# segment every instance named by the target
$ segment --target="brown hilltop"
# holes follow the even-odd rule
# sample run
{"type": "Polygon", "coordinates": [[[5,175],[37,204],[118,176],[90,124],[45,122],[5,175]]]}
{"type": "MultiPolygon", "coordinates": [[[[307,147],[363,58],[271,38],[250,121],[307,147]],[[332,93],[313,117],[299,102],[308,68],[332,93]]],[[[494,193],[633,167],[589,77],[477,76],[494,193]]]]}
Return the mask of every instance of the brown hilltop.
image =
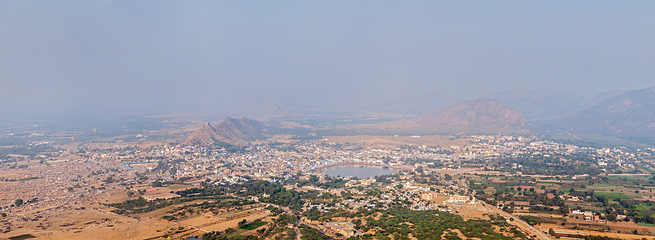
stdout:
{"type": "Polygon", "coordinates": [[[184,141],[181,145],[211,145],[217,142],[220,137],[213,127],[208,123],[207,123],[199,129],[190,134],[184,141]]]}
{"type": "Polygon", "coordinates": [[[476,100],[462,102],[445,109],[439,111],[433,110],[416,118],[416,123],[430,129],[432,129],[437,133],[445,133],[454,134],[467,133],[471,134],[480,133],[490,134],[519,132],[525,125],[525,121],[520,111],[507,106],[499,100],[489,99],[480,99],[476,100]]]}
{"type": "Polygon", "coordinates": [[[264,125],[258,121],[245,118],[237,119],[230,118],[228,117],[214,127],[208,123],[199,129],[192,133],[183,141],[182,145],[200,145],[205,146],[227,144],[237,146],[243,146],[249,144],[249,141],[261,140],[266,138],[263,133],[264,129],[264,125]]]}

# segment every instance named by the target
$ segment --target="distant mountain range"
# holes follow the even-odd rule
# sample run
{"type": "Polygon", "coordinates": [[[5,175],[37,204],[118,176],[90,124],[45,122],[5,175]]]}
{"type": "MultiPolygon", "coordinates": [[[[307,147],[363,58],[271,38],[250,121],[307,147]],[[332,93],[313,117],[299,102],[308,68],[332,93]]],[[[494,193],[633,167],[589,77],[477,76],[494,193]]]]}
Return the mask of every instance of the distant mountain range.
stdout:
{"type": "MultiPolygon", "coordinates": [[[[571,136],[596,135],[616,138],[643,143],[655,144],[655,87],[630,91],[613,91],[590,96],[584,96],[573,92],[523,89],[499,92],[486,92],[467,97],[456,102],[455,98],[424,95],[414,98],[406,98],[393,102],[387,109],[399,109],[414,104],[407,112],[415,112],[432,105],[431,110],[424,110],[410,121],[401,120],[397,117],[385,121],[381,112],[377,118],[372,115],[363,120],[355,121],[359,115],[335,117],[333,113],[295,107],[285,101],[272,99],[256,99],[242,103],[241,116],[252,116],[261,119],[278,119],[270,122],[289,121],[310,125],[301,130],[306,132],[314,128],[325,131],[342,125],[331,123],[335,121],[349,123],[347,130],[358,134],[357,127],[370,128],[368,132],[392,133],[397,130],[426,134],[502,134],[519,133],[546,134],[556,132],[563,132],[571,136]],[[356,122],[367,123],[360,126],[356,122]],[[456,104],[445,105],[452,102],[456,104]]],[[[257,120],[227,118],[214,127],[208,124],[191,134],[183,143],[187,145],[197,144],[208,145],[223,143],[238,146],[246,145],[250,141],[265,139],[266,124],[257,120]]],[[[294,128],[269,127],[272,132],[288,133],[300,131],[294,128]]]]}
{"type": "Polygon", "coordinates": [[[535,90],[516,90],[500,92],[488,92],[475,95],[484,99],[462,102],[448,108],[440,110],[436,108],[416,118],[416,123],[427,126],[432,126],[439,133],[498,133],[519,132],[525,130],[532,130],[536,127],[548,130],[562,130],[567,133],[613,137],[640,143],[655,144],[655,86],[650,88],[627,91],[614,91],[602,93],[594,96],[584,96],[574,93],[557,91],[535,90]]]}
{"type": "Polygon", "coordinates": [[[436,108],[414,119],[418,125],[432,129],[437,133],[448,133],[452,134],[469,133],[487,134],[506,133],[517,133],[522,131],[525,127],[526,123],[520,111],[514,108],[509,107],[499,100],[491,99],[479,99],[475,100],[462,102],[442,110],[436,108]]]}
{"type": "Polygon", "coordinates": [[[251,141],[262,140],[267,138],[263,133],[265,129],[265,126],[262,122],[245,118],[237,119],[230,118],[228,117],[214,127],[208,123],[188,136],[182,143],[182,145],[197,145],[206,146],[217,145],[219,146],[227,144],[235,146],[245,146],[251,141]]]}
{"type": "Polygon", "coordinates": [[[592,96],[585,96],[579,93],[562,91],[522,89],[494,92],[484,92],[468,96],[460,96],[458,97],[440,94],[424,94],[412,97],[401,97],[386,103],[382,106],[376,109],[380,111],[407,114],[422,114],[435,109],[444,109],[459,102],[486,98],[500,100],[509,107],[518,109],[527,120],[534,119],[552,118],[560,116],[574,110],[593,105],[606,99],[614,97],[626,91],[619,90],[605,92],[592,96]]]}
{"type": "Polygon", "coordinates": [[[545,125],[563,129],[572,132],[599,134],[613,136],[635,141],[655,143],[655,87],[630,91],[604,100],[596,104],[584,108],[578,109],[562,116],[550,120],[536,121],[539,123],[545,125]]]}
{"type": "Polygon", "coordinates": [[[602,101],[616,96],[625,92],[620,90],[605,92],[592,96],[585,96],[578,93],[562,91],[541,90],[520,89],[497,92],[485,92],[471,96],[472,99],[488,98],[500,100],[508,106],[519,110],[527,120],[536,119],[545,119],[558,117],[575,110],[594,105],[602,101]]]}

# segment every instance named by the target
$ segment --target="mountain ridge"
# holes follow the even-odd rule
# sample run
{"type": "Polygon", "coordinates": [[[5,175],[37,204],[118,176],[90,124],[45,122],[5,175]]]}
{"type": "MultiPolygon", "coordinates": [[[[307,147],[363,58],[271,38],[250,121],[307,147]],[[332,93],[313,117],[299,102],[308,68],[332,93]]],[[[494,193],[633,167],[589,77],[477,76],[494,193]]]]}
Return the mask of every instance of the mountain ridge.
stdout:
{"type": "Polygon", "coordinates": [[[590,133],[614,136],[633,140],[655,142],[655,87],[632,90],[600,102],[594,105],[576,110],[558,118],[548,121],[543,121],[539,124],[560,128],[572,132],[590,133]]]}
{"type": "Polygon", "coordinates": [[[475,99],[477,100],[464,101],[442,110],[435,109],[419,116],[413,120],[420,126],[432,129],[437,133],[449,133],[453,134],[472,133],[485,133],[490,134],[520,132],[525,128],[526,123],[520,111],[514,108],[509,107],[499,100],[493,99],[475,99]]]}
{"type": "Polygon", "coordinates": [[[209,123],[207,123],[197,130],[192,133],[183,141],[181,145],[199,145],[204,146],[219,145],[223,145],[227,144],[235,146],[243,146],[247,145],[252,141],[266,139],[266,137],[263,133],[265,130],[265,126],[262,122],[245,118],[235,119],[228,117],[214,127],[209,123]]]}

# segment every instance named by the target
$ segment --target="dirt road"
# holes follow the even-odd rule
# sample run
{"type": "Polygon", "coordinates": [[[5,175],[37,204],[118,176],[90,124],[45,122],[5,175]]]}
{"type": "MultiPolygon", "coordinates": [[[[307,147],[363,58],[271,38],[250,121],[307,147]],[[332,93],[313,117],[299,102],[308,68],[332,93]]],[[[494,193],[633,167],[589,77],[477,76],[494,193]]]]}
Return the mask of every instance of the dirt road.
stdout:
{"type": "Polygon", "coordinates": [[[548,240],[552,240],[552,238],[546,234],[538,230],[530,225],[519,218],[515,216],[503,211],[499,209],[494,206],[489,205],[485,203],[481,202],[485,207],[486,208],[491,211],[499,214],[507,219],[513,218],[514,219],[513,224],[522,229],[525,231],[529,232],[531,236],[537,235],[537,239],[548,240]]]}

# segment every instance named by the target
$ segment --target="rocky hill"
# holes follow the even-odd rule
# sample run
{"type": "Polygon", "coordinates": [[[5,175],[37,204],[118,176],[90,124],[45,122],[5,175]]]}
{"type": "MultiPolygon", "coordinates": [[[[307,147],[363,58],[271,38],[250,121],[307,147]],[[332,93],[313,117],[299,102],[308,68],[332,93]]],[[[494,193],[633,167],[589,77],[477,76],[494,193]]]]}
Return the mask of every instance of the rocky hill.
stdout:
{"type": "Polygon", "coordinates": [[[516,109],[508,107],[502,101],[491,99],[480,99],[476,100],[463,102],[442,110],[433,110],[416,118],[415,122],[419,125],[429,128],[434,129],[435,133],[446,133],[453,134],[468,133],[472,134],[479,133],[491,134],[520,132],[525,126],[525,121],[522,114],[516,109]]]}
{"type": "Polygon", "coordinates": [[[556,119],[544,122],[542,124],[548,125],[564,129],[571,132],[588,133],[614,136],[642,142],[655,142],[655,87],[629,91],[589,107],[578,110],[556,119]]]}
{"type": "Polygon", "coordinates": [[[196,145],[207,146],[216,145],[218,146],[227,144],[237,146],[243,146],[249,144],[250,141],[261,140],[267,138],[263,133],[265,129],[264,124],[258,121],[245,118],[237,119],[230,118],[228,117],[214,127],[208,123],[199,129],[192,133],[183,141],[182,145],[196,145]]]}

